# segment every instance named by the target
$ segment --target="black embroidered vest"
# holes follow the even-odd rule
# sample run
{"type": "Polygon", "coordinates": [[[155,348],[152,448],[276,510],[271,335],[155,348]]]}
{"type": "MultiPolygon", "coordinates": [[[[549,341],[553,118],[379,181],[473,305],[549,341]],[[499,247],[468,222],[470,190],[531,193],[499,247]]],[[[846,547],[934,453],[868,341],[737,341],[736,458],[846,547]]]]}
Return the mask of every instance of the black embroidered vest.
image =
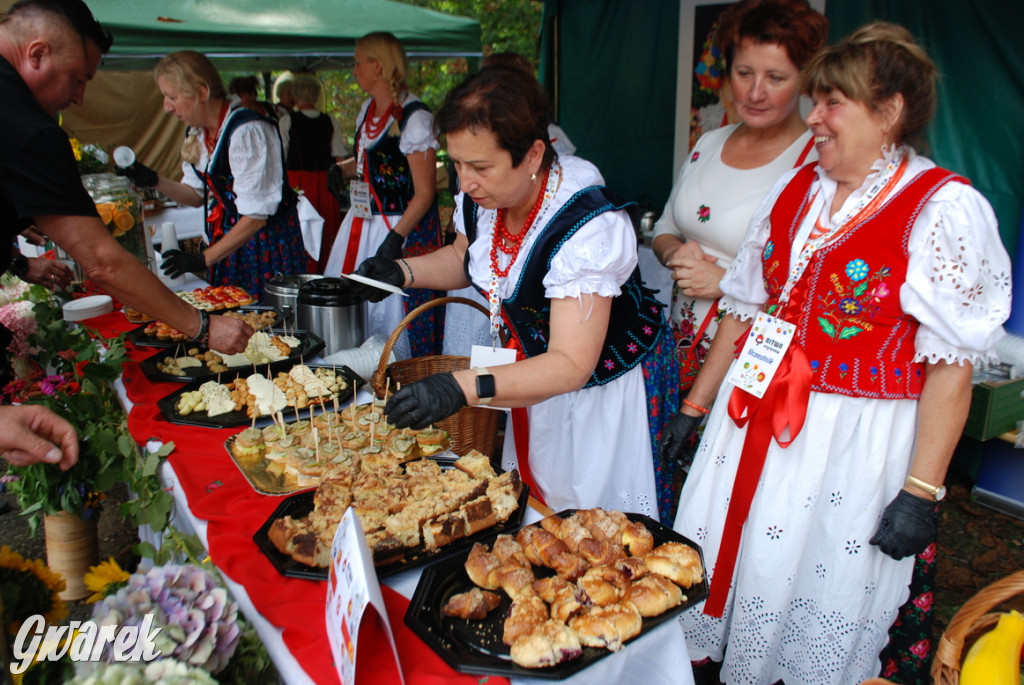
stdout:
{"type": "MultiPolygon", "coordinates": [[[[550,332],[550,300],[545,296],[543,279],[550,269],[555,253],[584,225],[602,213],[622,209],[628,206],[604,187],[594,186],[579,191],[553,216],[531,248],[512,296],[503,301],[503,317],[510,334],[517,340],[527,358],[546,352],[550,332]]],[[[638,266],[622,287],[622,292],[613,299],[608,330],[597,366],[584,387],[603,385],[631,370],[653,349],[665,323],[661,310],[666,306],[656,299],[653,291],[644,286],[638,266]]],[[[471,244],[476,238],[477,206],[467,197],[463,198],[463,208],[467,237],[471,244]]],[[[486,299],[488,292],[478,288],[486,299]]],[[[466,267],[468,276],[468,250],[466,267]]]]}

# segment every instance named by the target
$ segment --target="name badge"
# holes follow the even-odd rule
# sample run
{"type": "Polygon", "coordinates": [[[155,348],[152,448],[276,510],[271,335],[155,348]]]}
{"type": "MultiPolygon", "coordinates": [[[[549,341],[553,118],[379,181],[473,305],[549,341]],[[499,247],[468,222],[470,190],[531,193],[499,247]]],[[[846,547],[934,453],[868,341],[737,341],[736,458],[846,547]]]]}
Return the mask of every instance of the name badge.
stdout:
{"type": "Polygon", "coordinates": [[[370,188],[368,182],[361,180],[352,180],[349,185],[350,203],[350,207],[349,211],[352,212],[354,217],[367,219],[372,217],[370,188]]]}
{"type": "Polygon", "coordinates": [[[775,375],[795,333],[795,325],[760,311],[751,328],[742,350],[726,381],[760,398],[763,396],[775,375]]]}

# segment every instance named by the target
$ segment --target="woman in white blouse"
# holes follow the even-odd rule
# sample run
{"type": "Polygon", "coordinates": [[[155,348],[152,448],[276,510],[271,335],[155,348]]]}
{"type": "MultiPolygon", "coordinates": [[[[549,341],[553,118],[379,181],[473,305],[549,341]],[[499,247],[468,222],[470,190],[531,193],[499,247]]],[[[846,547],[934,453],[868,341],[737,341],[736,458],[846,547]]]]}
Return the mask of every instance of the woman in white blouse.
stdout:
{"type": "MultiPolygon", "coordinates": [[[[506,326],[515,362],[429,376],[394,393],[385,409],[389,421],[399,426],[422,427],[451,415],[468,403],[514,408],[502,455],[505,468],[517,468],[534,493],[554,509],[600,507],[657,515],[651,437],[670,408],[659,408],[664,387],[677,383],[674,369],[666,372],[660,365],[672,355],[659,353],[668,336],[662,304],[640,282],[635,232],[628,216],[604,188],[598,168],[580,158],[555,156],[548,134],[549,103],[535,78],[520,71],[498,66],[483,68],[451,91],[435,118],[438,134],[443,134],[460,181],[454,216],[456,241],[427,256],[401,260],[372,258],[361,264],[358,273],[405,288],[413,283],[443,290],[475,286],[490,305],[492,330],[506,326]],[[648,398],[653,398],[653,418],[648,417],[648,398]]],[[[377,297],[374,287],[352,286],[365,297],[377,297]]]]}
{"type": "MultiPolygon", "coordinates": [[[[375,255],[396,259],[432,251],[443,243],[436,201],[436,151],[439,146],[432,130],[432,116],[426,104],[408,92],[405,81],[408,68],[405,51],[398,39],[388,32],[373,32],[355,41],[353,73],[360,88],[370,96],[363,104],[356,123],[355,156],[337,165],[339,175],[350,184],[351,204],[334,241],[323,273],[328,276],[348,275],[363,259],[375,255]]],[[[417,284],[406,297],[395,295],[367,306],[367,335],[389,336],[407,312],[438,295],[417,284]]],[[[434,309],[416,318],[401,335],[393,349],[399,359],[440,353],[440,310],[434,309]]]]}
{"type": "Polygon", "coordinates": [[[180,204],[205,207],[207,249],[197,254],[171,250],[164,254],[163,271],[173,277],[189,272],[208,272],[211,284],[241,286],[257,297],[262,297],[264,283],[279,274],[305,273],[305,256],[297,210],[298,199],[285,176],[282,146],[275,122],[241,105],[239,98],[229,97],[216,69],[206,56],[189,50],[166,55],[155,69],[156,80],[164,97],[164,108],[191,127],[182,146],[183,178],[181,183],[136,170],[131,174],[138,184],[152,186],[180,204]]]}
{"type": "Polygon", "coordinates": [[[967,417],[973,364],[990,360],[1010,307],[1010,265],[989,203],[968,181],[920,156],[912,146],[930,121],[936,104],[935,66],[905,28],[880,22],[868,25],[818,54],[802,74],[802,88],[815,102],[808,118],[820,161],[780,178],[757,210],[736,259],[722,280],[724,320],[681,413],[667,428],[667,451],[680,444],[708,407],[714,407],[682,495],[675,528],[702,544],[711,582],[709,600],[681,618],[691,657],[723,661],[722,679],[731,683],[859,683],[881,672],[879,657],[898,609],[907,599],[914,558],[935,540],[937,502],[943,498],[946,470],[967,417]],[[737,340],[745,347],[735,359],[737,340]]]}

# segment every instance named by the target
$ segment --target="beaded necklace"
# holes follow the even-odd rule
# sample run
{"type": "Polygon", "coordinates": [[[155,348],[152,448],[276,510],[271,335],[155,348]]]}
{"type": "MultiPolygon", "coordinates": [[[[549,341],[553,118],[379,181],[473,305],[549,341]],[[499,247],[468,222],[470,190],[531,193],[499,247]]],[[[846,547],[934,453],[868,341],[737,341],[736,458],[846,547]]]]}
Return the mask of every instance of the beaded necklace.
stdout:
{"type": "Polygon", "coordinates": [[[219,115],[217,127],[212,132],[208,129],[204,129],[204,142],[209,156],[212,155],[216,145],[218,135],[229,109],[229,102],[224,102],[219,115]]]}
{"type": "Polygon", "coordinates": [[[491,240],[490,260],[492,271],[502,278],[507,276],[520,250],[525,237],[533,224],[540,210],[545,198],[545,191],[550,173],[549,169],[545,174],[542,183],[542,187],[535,202],[526,218],[521,231],[513,236],[505,225],[505,218],[507,214],[507,208],[501,208],[497,210],[491,240]],[[499,251],[511,256],[508,264],[503,270],[499,264],[499,251]]]}
{"type": "Polygon", "coordinates": [[[531,228],[543,225],[543,219],[560,184],[560,167],[556,159],[545,173],[542,191],[539,195],[519,234],[511,235],[505,226],[504,219],[507,210],[503,208],[496,211],[491,233],[490,265],[491,269],[488,296],[490,319],[490,333],[492,342],[496,347],[501,323],[501,299],[499,293],[501,283],[508,275],[531,228]],[[503,270],[500,266],[499,251],[510,256],[508,264],[503,270]]]}
{"type": "Polygon", "coordinates": [[[378,138],[388,125],[392,112],[392,108],[388,108],[383,115],[378,118],[376,116],[376,99],[371,99],[363,124],[367,137],[371,140],[378,138]]]}

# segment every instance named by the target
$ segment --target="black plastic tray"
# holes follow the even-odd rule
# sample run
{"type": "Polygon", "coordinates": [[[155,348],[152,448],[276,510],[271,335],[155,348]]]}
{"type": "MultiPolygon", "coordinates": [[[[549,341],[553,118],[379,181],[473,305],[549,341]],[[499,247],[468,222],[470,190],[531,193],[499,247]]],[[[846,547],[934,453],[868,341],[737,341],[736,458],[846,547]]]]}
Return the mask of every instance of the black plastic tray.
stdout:
{"type": "MultiPolygon", "coordinates": [[[[305,565],[280,552],[269,539],[268,532],[274,521],[288,515],[300,519],[311,512],[314,506],[314,489],[286,497],[267,520],[253,536],[254,541],[278,572],[285,576],[322,581],[328,579],[329,569],[305,565]]],[[[465,552],[476,542],[488,542],[501,533],[508,533],[520,528],[528,503],[529,487],[522,483],[522,490],[518,499],[518,508],[503,522],[431,552],[421,546],[408,549],[403,560],[384,566],[376,567],[377,578],[382,579],[437,560],[465,552]]],[[[451,460],[439,459],[443,463],[451,463],[451,460]]],[[[464,560],[465,553],[459,557],[464,560]]]]}
{"type": "MultiPolygon", "coordinates": [[[[153,322],[147,322],[125,333],[125,339],[138,347],[171,348],[180,345],[188,345],[188,342],[178,342],[167,340],[162,340],[154,336],[146,335],[144,330],[153,322]]],[[[273,311],[276,315],[275,319],[263,330],[280,327],[284,321],[283,314],[273,306],[267,305],[244,305],[238,307],[228,308],[211,312],[218,315],[230,312],[256,312],[273,311]]]]}
{"type": "MultiPolygon", "coordinates": [[[[179,399],[184,393],[196,390],[210,379],[190,383],[157,401],[157,406],[166,420],[174,424],[216,428],[236,427],[253,423],[244,410],[230,412],[211,417],[204,412],[200,412],[182,416],[176,408],[179,399]]],[[[323,368],[332,369],[349,383],[347,394],[338,397],[340,404],[351,400],[352,387],[360,388],[366,381],[347,366],[320,363],[306,365],[312,369],[323,368]]],[[[325,405],[311,404],[315,414],[334,409],[329,397],[325,405]]],[[[256,425],[262,427],[273,423],[273,418],[268,415],[256,418],[256,425]]],[[[238,375],[248,375],[252,368],[238,371],[238,375]]],[[[298,410],[308,419],[309,408],[298,410]]],[[[227,378],[221,378],[225,383],[233,380],[235,376],[227,378]]],[[[285,410],[290,412],[294,410],[290,407],[285,410]]]]}
{"type": "MultiPolygon", "coordinates": [[[[140,363],[140,367],[143,373],[149,380],[185,383],[215,379],[219,376],[223,379],[230,380],[243,373],[247,375],[251,372],[252,366],[231,367],[226,371],[218,373],[211,371],[205,366],[185,368],[185,375],[179,376],[164,373],[157,368],[157,363],[164,357],[174,354],[177,350],[173,349],[163,349],[140,363]]],[[[300,347],[292,349],[292,354],[287,358],[266,364],[259,365],[258,370],[266,374],[268,366],[271,373],[289,369],[296,363],[313,358],[325,348],[325,342],[311,332],[300,330],[287,332],[300,340],[300,347]]],[[[271,329],[266,331],[269,335],[284,334],[284,331],[271,329]]],[[[183,348],[190,345],[183,343],[176,345],[183,348]]]]}
{"type": "MultiPolygon", "coordinates": [[[[558,680],[571,676],[612,653],[604,648],[583,647],[582,657],[547,668],[532,669],[521,667],[511,661],[509,647],[502,642],[504,620],[511,605],[510,597],[499,591],[503,602],[480,621],[445,617],[442,609],[452,595],[470,590],[474,585],[467,575],[464,566],[468,553],[467,549],[461,554],[450,556],[431,564],[424,569],[405,617],[405,623],[452,668],[463,673],[558,680]]],[[[666,621],[673,620],[681,613],[707,597],[708,590],[706,578],[700,584],[683,590],[684,600],[682,604],[656,617],[643,618],[641,633],[625,645],[624,649],[666,621]]],[[[698,545],[671,529],[645,515],[631,513],[626,516],[632,521],[641,522],[651,531],[656,546],[668,542],[682,542],[697,550],[704,566],[702,550],[698,545]]],[[[538,577],[554,574],[548,569],[533,567],[538,577]]],[[[565,518],[577,510],[565,510],[556,515],[565,518]]]]}

